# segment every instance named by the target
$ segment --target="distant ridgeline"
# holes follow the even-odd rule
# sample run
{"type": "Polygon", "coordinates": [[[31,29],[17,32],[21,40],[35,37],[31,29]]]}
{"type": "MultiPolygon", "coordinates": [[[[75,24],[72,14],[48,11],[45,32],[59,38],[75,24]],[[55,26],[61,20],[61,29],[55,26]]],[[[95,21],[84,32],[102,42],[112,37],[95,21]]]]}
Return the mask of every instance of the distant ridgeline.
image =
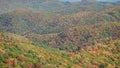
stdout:
{"type": "MultiPolygon", "coordinates": [[[[89,1],[91,3],[97,4],[95,3],[98,3],[98,4],[97,5],[101,6],[100,5],[100,1],[99,4],[98,2],[99,1],[94,0],[82,0],[82,2],[81,3],[79,2],[72,2],[74,0],[71,0],[71,2],[66,1],[67,2],[63,2],[62,0],[62,2],[59,0],[9,0],[11,1],[7,0],[0,0],[0,14],[3,13],[8,12],[19,9],[24,8],[25,9],[34,10],[48,12],[58,12],[63,9],[66,9],[73,6],[74,8],[73,9],[81,6],[82,8],[81,4],[85,4],[88,5],[89,1]],[[77,7],[74,7],[75,6],[77,7]]],[[[114,0],[107,0],[105,1],[101,1],[102,2],[106,2],[106,3],[110,1],[115,1],[115,5],[117,3],[119,3],[114,0]]]]}
{"type": "Polygon", "coordinates": [[[18,34],[23,35],[29,33],[45,34],[54,33],[58,33],[65,30],[66,29],[76,26],[80,26],[85,25],[96,23],[102,23],[103,21],[103,23],[107,22],[105,23],[114,22],[118,22],[120,17],[120,13],[119,12],[120,8],[119,6],[111,8],[110,7],[114,6],[110,4],[107,5],[99,4],[103,6],[99,6],[96,8],[94,4],[90,5],[86,5],[86,7],[83,3],[84,9],[83,7],[73,8],[77,6],[75,6],[68,8],[62,10],[56,13],[50,14],[52,13],[42,12],[41,10],[41,12],[29,10],[23,9],[16,10],[12,12],[6,13],[0,15],[0,31],[5,32],[9,32],[18,34]],[[78,10],[75,12],[73,10],[78,10]],[[106,11],[101,11],[101,10],[105,10],[106,11]],[[111,9],[106,9],[109,8],[111,9]],[[73,11],[74,12],[70,12],[72,11],[73,11]],[[99,7],[99,11],[98,9],[99,7]],[[107,7],[104,7],[105,6],[107,7]]]}

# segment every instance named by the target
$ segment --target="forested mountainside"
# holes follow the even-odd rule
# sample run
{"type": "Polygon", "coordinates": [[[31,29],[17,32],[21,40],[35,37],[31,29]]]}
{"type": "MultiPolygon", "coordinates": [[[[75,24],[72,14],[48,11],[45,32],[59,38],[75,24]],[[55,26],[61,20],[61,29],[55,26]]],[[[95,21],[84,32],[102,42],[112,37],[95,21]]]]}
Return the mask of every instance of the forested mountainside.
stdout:
{"type": "Polygon", "coordinates": [[[57,49],[50,48],[46,47],[44,48],[42,47],[47,45],[39,44],[41,46],[36,45],[34,42],[30,41],[27,39],[21,36],[9,33],[0,33],[0,67],[3,68],[22,68],[81,68],[85,67],[98,68],[110,68],[108,67],[115,68],[120,66],[119,58],[120,56],[120,48],[119,43],[120,45],[120,40],[111,40],[107,42],[107,44],[99,43],[95,44],[97,45],[91,46],[88,45],[84,47],[78,52],[69,52],[61,51],[57,49]]]}
{"type": "Polygon", "coordinates": [[[31,33],[44,34],[54,33],[58,33],[65,30],[66,29],[76,26],[81,26],[90,24],[99,23],[106,23],[115,22],[119,22],[120,14],[120,8],[119,6],[115,6],[115,7],[99,12],[94,12],[86,11],[77,13],[70,15],[65,15],[65,16],[58,14],[53,14],[45,12],[39,12],[30,10],[22,9],[16,10],[12,12],[6,13],[0,15],[0,21],[1,25],[0,29],[1,29],[0,31],[5,31],[18,34],[23,35],[29,33],[27,34],[31,33]]]}
{"type": "Polygon", "coordinates": [[[73,50],[77,51],[75,50],[80,50],[81,47],[89,45],[94,45],[98,43],[101,43],[106,44],[111,40],[115,40],[119,38],[120,38],[120,25],[119,23],[115,23],[105,24],[101,23],[103,24],[98,24],[86,26],[80,27],[74,27],[67,30],[58,34],[57,37],[53,40],[55,41],[49,42],[53,45],[58,45],[55,47],[59,47],[61,49],[66,49],[70,50],[69,49],[73,50]]]}
{"type": "Polygon", "coordinates": [[[120,3],[119,1],[115,2],[105,2],[93,0],[83,0],[79,2],[74,2],[55,0],[0,0],[0,68],[119,68],[120,66],[120,12],[120,3]]]}

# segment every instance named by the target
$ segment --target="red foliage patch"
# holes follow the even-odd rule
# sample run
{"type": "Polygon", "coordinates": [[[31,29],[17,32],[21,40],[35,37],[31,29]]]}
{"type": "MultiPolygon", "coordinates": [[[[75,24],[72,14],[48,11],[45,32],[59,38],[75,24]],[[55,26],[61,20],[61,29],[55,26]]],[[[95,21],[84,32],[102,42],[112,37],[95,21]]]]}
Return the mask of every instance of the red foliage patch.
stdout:
{"type": "Polygon", "coordinates": [[[18,59],[20,61],[24,61],[26,59],[22,56],[19,56],[18,59]]]}

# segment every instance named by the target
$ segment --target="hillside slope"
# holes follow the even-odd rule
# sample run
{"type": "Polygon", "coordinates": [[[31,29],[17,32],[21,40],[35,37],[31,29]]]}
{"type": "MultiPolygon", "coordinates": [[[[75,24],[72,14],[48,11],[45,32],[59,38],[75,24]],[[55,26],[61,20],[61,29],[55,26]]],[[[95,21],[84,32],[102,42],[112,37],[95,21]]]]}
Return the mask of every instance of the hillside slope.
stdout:
{"type": "MultiPolygon", "coordinates": [[[[44,48],[33,45],[29,40],[25,38],[14,34],[8,33],[0,33],[0,67],[3,68],[14,68],[12,67],[19,68],[53,68],[79,68],[90,67],[92,68],[109,67],[107,68],[111,67],[113,68],[120,67],[120,61],[119,63],[120,53],[120,40],[111,41],[107,44],[106,45],[101,43],[97,44],[94,46],[88,46],[81,48],[82,49],[78,52],[74,53],[75,52],[70,52],[60,51],[56,49],[44,49],[44,48]],[[24,38],[24,42],[23,40],[24,38]]],[[[41,45],[40,43],[39,45],[41,45]]]]}
{"type": "Polygon", "coordinates": [[[57,47],[64,50],[71,50],[75,51],[73,50],[77,51],[82,47],[88,45],[94,45],[98,43],[102,43],[106,44],[110,41],[108,40],[113,40],[120,39],[120,34],[119,36],[120,32],[120,23],[116,23],[104,24],[103,23],[101,24],[90,25],[78,27],[69,28],[69,29],[58,34],[53,41],[49,42],[48,44],[53,46],[56,47],[57,47]]]}
{"type": "Polygon", "coordinates": [[[116,6],[110,9],[106,9],[105,11],[97,12],[98,13],[94,12],[95,13],[87,11],[83,12],[75,13],[77,14],[68,15],[64,15],[54,14],[43,12],[41,10],[41,12],[29,10],[23,9],[16,10],[12,12],[3,14],[0,15],[0,22],[1,26],[0,27],[0,31],[4,32],[8,32],[15,33],[21,35],[32,33],[43,34],[58,33],[72,27],[79,26],[87,25],[97,23],[106,23],[115,22],[119,22],[120,14],[119,9],[120,11],[120,7],[119,6],[116,7],[116,6]]]}
{"type": "Polygon", "coordinates": [[[62,2],[59,0],[0,0],[0,68],[120,68],[120,6],[119,2],[115,3],[101,2],[97,2],[94,0],[81,0],[84,2],[62,2]]]}
{"type": "Polygon", "coordinates": [[[3,68],[9,67],[10,68],[14,67],[17,68],[27,68],[25,67],[30,68],[47,68],[49,67],[54,68],[52,67],[57,68],[59,67],[60,68],[68,67],[70,63],[73,64],[75,63],[71,63],[72,60],[70,58],[67,53],[63,51],[59,51],[56,49],[48,50],[41,47],[36,46],[32,45],[32,42],[31,42],[25,38],[14,34],[6,33],[0,33],[0,54],[1,52],[0,57],[0,67],[3,68]],[[24,42],[23,40],[24,38],[24,42]]]}

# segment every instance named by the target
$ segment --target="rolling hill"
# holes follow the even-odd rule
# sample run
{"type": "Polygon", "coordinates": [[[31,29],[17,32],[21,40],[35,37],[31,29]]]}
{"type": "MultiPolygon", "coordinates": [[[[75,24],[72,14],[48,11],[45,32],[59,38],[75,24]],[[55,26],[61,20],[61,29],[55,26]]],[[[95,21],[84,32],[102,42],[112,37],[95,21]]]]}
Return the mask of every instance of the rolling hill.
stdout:
{"type": "Polygon", "coordinates": [[[45,12],[42,12],[30,10],[22,9],[16,10],[12,12],[6,13],[0,15],[0,25],[1,23],[0,31],[4,32],[8,32],[15,33],[21,35],[32,33],[43,34],[58,33],[65,30],[66,29],[77,26],[87,25],[95,23],[100,23],[105,22],[103,23],[115,22],[119,22],[120,12],[119,14],[120,7],[118,6],[116,7],[111,8],[113,9],[109,8],[111,9],[107,9],[104,11],[99,12],[95,13],[97,12],[92,12],[88,11],[76,13],[77,14],[68,15],[64,15],[64,16],[59,14],[53,13],[53,14],[45,12]]]}
{"type": "Polygon", "coordinates": [[[0,68],[119,68],[120,66],[120,12],[120,5],[119,1],[117,2],[99,2],[91,0],[84,0],[81,2],[71,2],[65,1],[65,2],[58,0],[0,0],[0,68]]]}
{"type": "Polygon", "coordinates": [[[96,45],[97,43],[101,43],[106,44],[110,41],[108,40],[115,40],[120,38],[119,33],[120,35],[120,24],[118,23],[105,24],[101,23],[103,24],[98,24],[86,26],[80,27],[74,27],[62,32],[58,34],[54,40],[48,43],[48,44],[54,46],[52,47],[57,47],[64,50],[72,50],[79,51],[81,47],[89,45],[96,45]]]}
{"type": "MultiPolygon", "coordinates": [[[[94,46],[88,46],[84,47],[79,51],[81,52],[71,52],[59,51],[58,49],[48,48],[48,47],[46,48],[40,47],[33,44],[34,42],[29,41],[29,40],[22,36],[17,35],[9,33],[0,33],[0,67],[3,68],[7,68],[7,67],[11,68],[15,67],[16,68],[50,68],[77,68],[90,67],[94,68],[105,67],[113,67],[111,68],[119,67],[120,65],[119,59],[120,55],[120,46],[119,48],[120,41],[119,39],[114,41],[109,41],[108,44],[105,44],[99,43],[94,46]],[[86,59],[83,59],[84,58],[86,59]]],[[[44,44],[40,44],[38,45],[42,45],[44,44]]]]}

